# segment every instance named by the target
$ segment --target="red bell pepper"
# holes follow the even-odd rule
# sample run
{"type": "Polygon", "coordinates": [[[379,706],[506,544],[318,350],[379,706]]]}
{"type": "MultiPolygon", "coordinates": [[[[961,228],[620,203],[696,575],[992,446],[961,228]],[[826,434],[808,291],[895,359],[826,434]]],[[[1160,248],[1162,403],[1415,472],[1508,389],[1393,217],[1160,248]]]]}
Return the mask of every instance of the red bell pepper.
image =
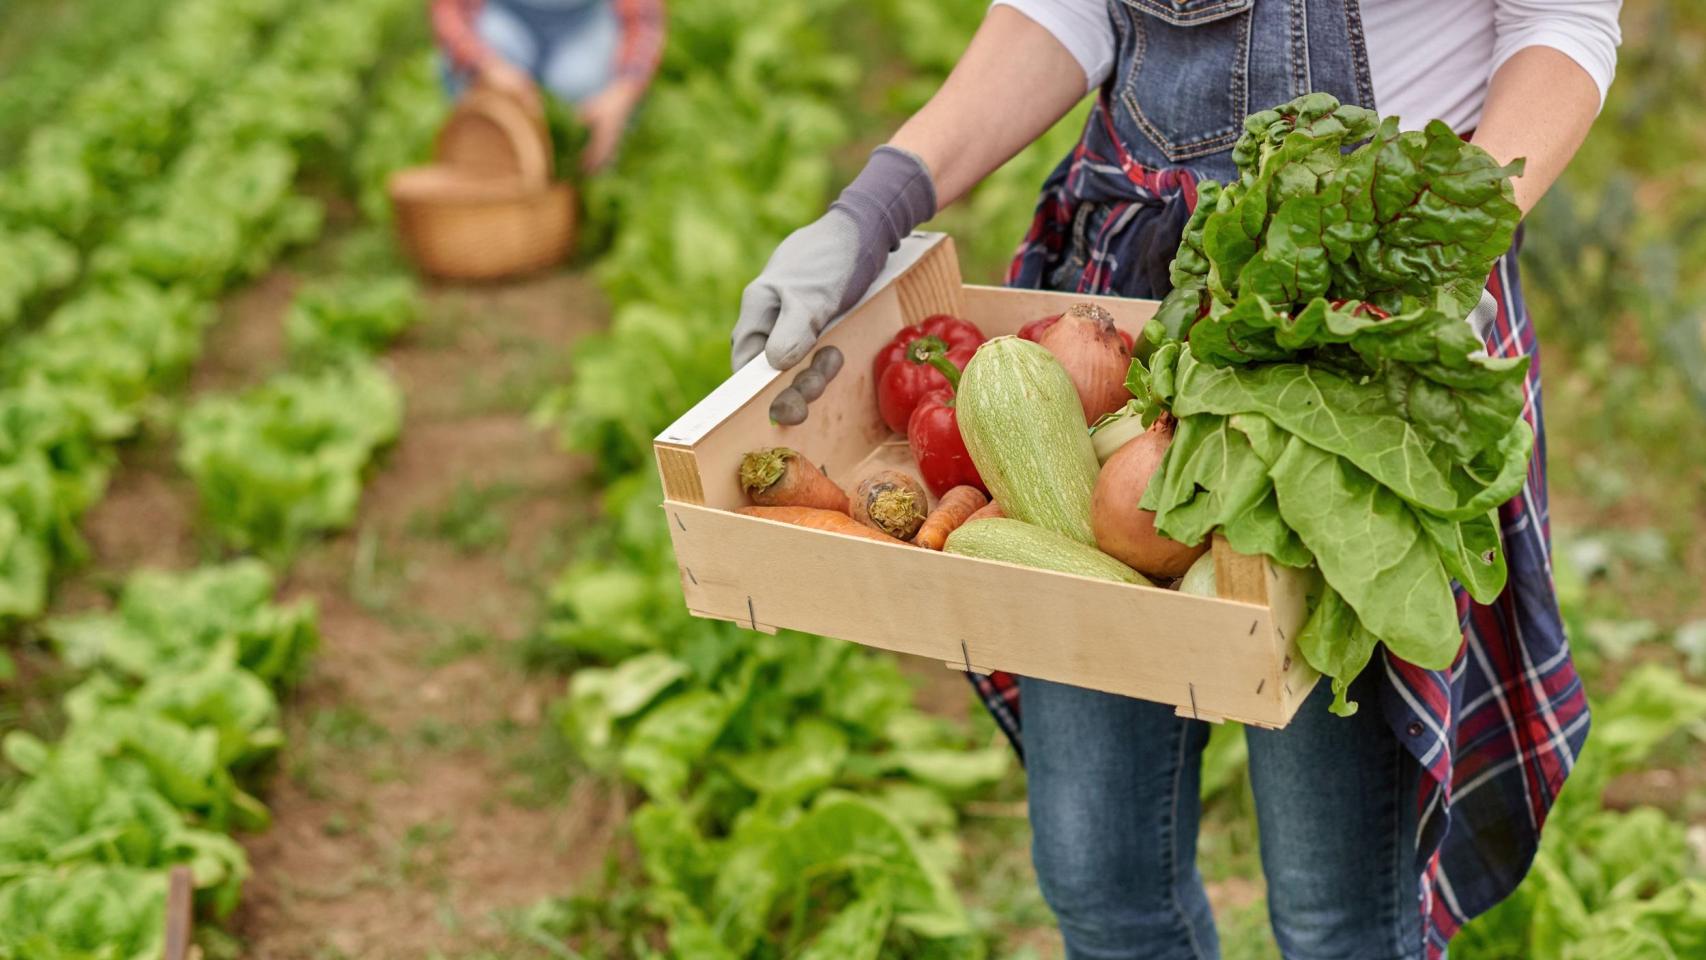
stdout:
{"type": "MultiPolygon", "coordinates": [[[[1034,342],[1039,342],[1042,334],[1049,329],[1063,314],[1054,314],[1030,322],[1021,327],[1017,334],[1020,338],[1034,342]]],[[[1134,351],[1134,337],[1123,330],[1117,330],[1129,353],[1134,351]]]]}
{"type": "Polygon", "coordinates": [[[962,368],[985,338],[980,330],[970,322],[945,314],[937,314],[919,323],[902,328],[877,355],[873,363],[873,381],[876,386],[879,411],[885,423],[895,432],[905,432],[912,411],[926,394],[948,386],[948,382],[936,368],[923,361],[908,361],[907,354],[909,345],[923,338],[932,338],[943,347],[947,361],[957,368],[962,368]]]}
{"type": "Polygon", "coordinates": [[[908,360],[930,364],[939,372],[948,385],[923,397],[911,414],[907,427],[908,440],[923,482],[933,495],[940,497],[955,486],[970,485],[987,492],[980,475],[968,452],[957,424],[956,392],[961,372],[931,338],[923,338],[908,347],[908,360]]]}

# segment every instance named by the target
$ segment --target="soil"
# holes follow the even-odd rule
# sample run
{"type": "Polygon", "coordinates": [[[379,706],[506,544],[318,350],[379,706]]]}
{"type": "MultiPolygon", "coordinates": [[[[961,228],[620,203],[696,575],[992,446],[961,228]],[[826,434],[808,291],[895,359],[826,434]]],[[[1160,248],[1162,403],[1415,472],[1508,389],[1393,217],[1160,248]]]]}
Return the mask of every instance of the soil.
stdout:
{"type": "MultiPolygon", "coordinates": [[[[252,870],[238,914],[229,925],[249,958],[299,959],[509,955],[506,917],[540,900],[569,893],[579,879],[602,868],[625,811],[624,798],[605,782],[578,775],[547,721],[545,707],[563,691],[563,676],[529,672],[516,650],[537,622],[542,588],[558,571],[592,497],[582,479],[588,464],[561,451],[552,436],[527,424],[528,408],[546,386],[564,376],[569,343],[603,323],[607,310],[588,278],[565,272],[500,287],[430,290],[424,319],[383,359],[404,389],[408,411],[399,440],[370,477],[354,529],[304,549],[284,578],[283,595],[317,604],[322,641],[307,679],[283,697],[288,744],[263,794],[274,816],[270,830],[243,838],[252,870]]],[[[218,555],[197,527],[193,486],[174,468],[170,439],[157,436],[129,448],[109,492],[85,523],[95,562],[63,595],[66,607],[88,607],[141,564],[182,568],[218,555]]],[[[284,366],[282,316],[301,278],[281,269],[228,299],[190,384],[191,395],[255,384],[284,366]]]]}

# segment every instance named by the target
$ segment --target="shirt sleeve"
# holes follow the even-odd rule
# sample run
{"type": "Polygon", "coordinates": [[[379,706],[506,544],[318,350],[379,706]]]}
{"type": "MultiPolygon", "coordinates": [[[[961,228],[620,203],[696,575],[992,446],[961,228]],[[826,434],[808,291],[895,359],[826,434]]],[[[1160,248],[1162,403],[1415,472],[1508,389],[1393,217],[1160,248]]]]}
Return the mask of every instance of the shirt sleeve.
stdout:
{"type": "Polygon", "coordinates": [[[1622,0],[1495,0],[1495,46],[1491,69],[1494,73],[1514,54],[1527,47],[1546,46],[1562,52],[1586,71],[1598,86],[1602,107],[1615,73],[1617,49],[1622,38],[1618,21],[1622,0]]]}
{"type": "Polygon", "coordinates": [[[1087,89],[1094,89],[1100,86],[1111,72],[1114,54],[1113,24],[1105,0],[993,0],[991,7],[1006,6],[1013,8],[1046,29],[1073,55],[1085,73],[1087,89]]]}
{"type": "Polygon", "coordinates": [[[493,54],[479,36],[474,26],[484,0],[431,0],[431,21],[436,38],[453,68],[460,72],[472,72],[493,54]]]}
{"type": "Polygon", "coordinates": [[[648,83],[654,74],[661,59],[665,33],[666,19],[663,0],[616,0],[615,8],[621,27],[621,39],[617,57],[617,73],[622,78],[648,83]]]}

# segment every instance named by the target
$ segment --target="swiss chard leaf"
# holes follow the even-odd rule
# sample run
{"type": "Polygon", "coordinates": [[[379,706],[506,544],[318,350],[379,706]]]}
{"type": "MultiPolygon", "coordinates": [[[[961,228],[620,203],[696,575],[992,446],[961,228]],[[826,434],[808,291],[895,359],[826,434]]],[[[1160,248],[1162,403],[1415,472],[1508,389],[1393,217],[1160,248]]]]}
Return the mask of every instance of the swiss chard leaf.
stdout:
{"type": "Polygon", "coordinates": [[[1465,469],[1395,410],[1380,383],[1359,383],[1332,371],[1301,363],[1274,363],[1246,367],[1218,367],[1196,361],[1190,349],[1177,354],[1173,406],[1175,415],[1259,413],[1313,445],[1351,461],[1415,507],[1453,519],[1468,519],[1506,501],[1521,488],[1532,436],[1524,422],[1508,423],[1496,443],[1498,473],[1483,479],[1465,469]]]}
{"type": "Polygon", "coordinates": [[[1382,484],[1349,462],[1294,436],[1271,470],[1280,509],[1287,522],[1314,554],[1328,583],[1356,613],[1361,622],[1400,657],[1428,670],[1449,667],[1462,641],[1452,592],[1435,548],[1406,504],[1382,484]]]}
{"type": "Polygon", "coordinates": [[[1359,704],[1348,700],[1346,695],[1351,683],[1367,665],[1380,640],[1365,627],[1354,611],[1337,591],[1329,588],[1323,591],[1297,639],[1299,650],[1309,664],[1329,679],[1334,697],[1329,709],[1337,715],[1347,717],[1357,713],[1359,704]]]}

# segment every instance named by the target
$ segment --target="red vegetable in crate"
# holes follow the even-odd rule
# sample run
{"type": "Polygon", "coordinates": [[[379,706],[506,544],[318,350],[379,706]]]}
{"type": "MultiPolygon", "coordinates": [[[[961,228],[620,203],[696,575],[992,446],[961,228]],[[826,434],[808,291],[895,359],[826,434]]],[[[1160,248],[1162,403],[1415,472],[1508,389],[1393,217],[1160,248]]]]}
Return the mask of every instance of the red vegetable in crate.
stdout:
{"type": "Polygon", "coordinates": [[[925,337],[909,347],[908,361],[915,357],[936,367],[949,386],[926,395],[916,406],[907,425],[908,440],[921,476],[931,493],[939,497],[954,487],[964,485],[987,491],[960,433],[955,401],[960,372],[941,351],[939,343],[925,337]]]}
{"type": "Polygon", "coordinates": [[[985,337],[975,325],[950,315],[936,314],[919,323],[902,328],[876,356],[873,362],[873,381],[876,385],[880,413],[885,423],[895,432],[905,432],[912,411],[927,393],[948,387],[948,383],[942,374],[928,363],[908,361],[907,350],[912,343],[924,338],[933,338],[941,344],[947,358],[956,368],[963,368],[985,337]]]}
{"type": "MultiPolygon", "coordinates": [[[[1027,323],[1019,330],[1017,336],[1023,339],[1035,342],[1040,342],[1043,335],[1063,314],[1054,314],[1027,323]]],[[[1118,330],[1119,335],[1126,347],[1128,353],[1133,353],[1135,349],[1133,335],[1123,330],[1118,330]]]]}

